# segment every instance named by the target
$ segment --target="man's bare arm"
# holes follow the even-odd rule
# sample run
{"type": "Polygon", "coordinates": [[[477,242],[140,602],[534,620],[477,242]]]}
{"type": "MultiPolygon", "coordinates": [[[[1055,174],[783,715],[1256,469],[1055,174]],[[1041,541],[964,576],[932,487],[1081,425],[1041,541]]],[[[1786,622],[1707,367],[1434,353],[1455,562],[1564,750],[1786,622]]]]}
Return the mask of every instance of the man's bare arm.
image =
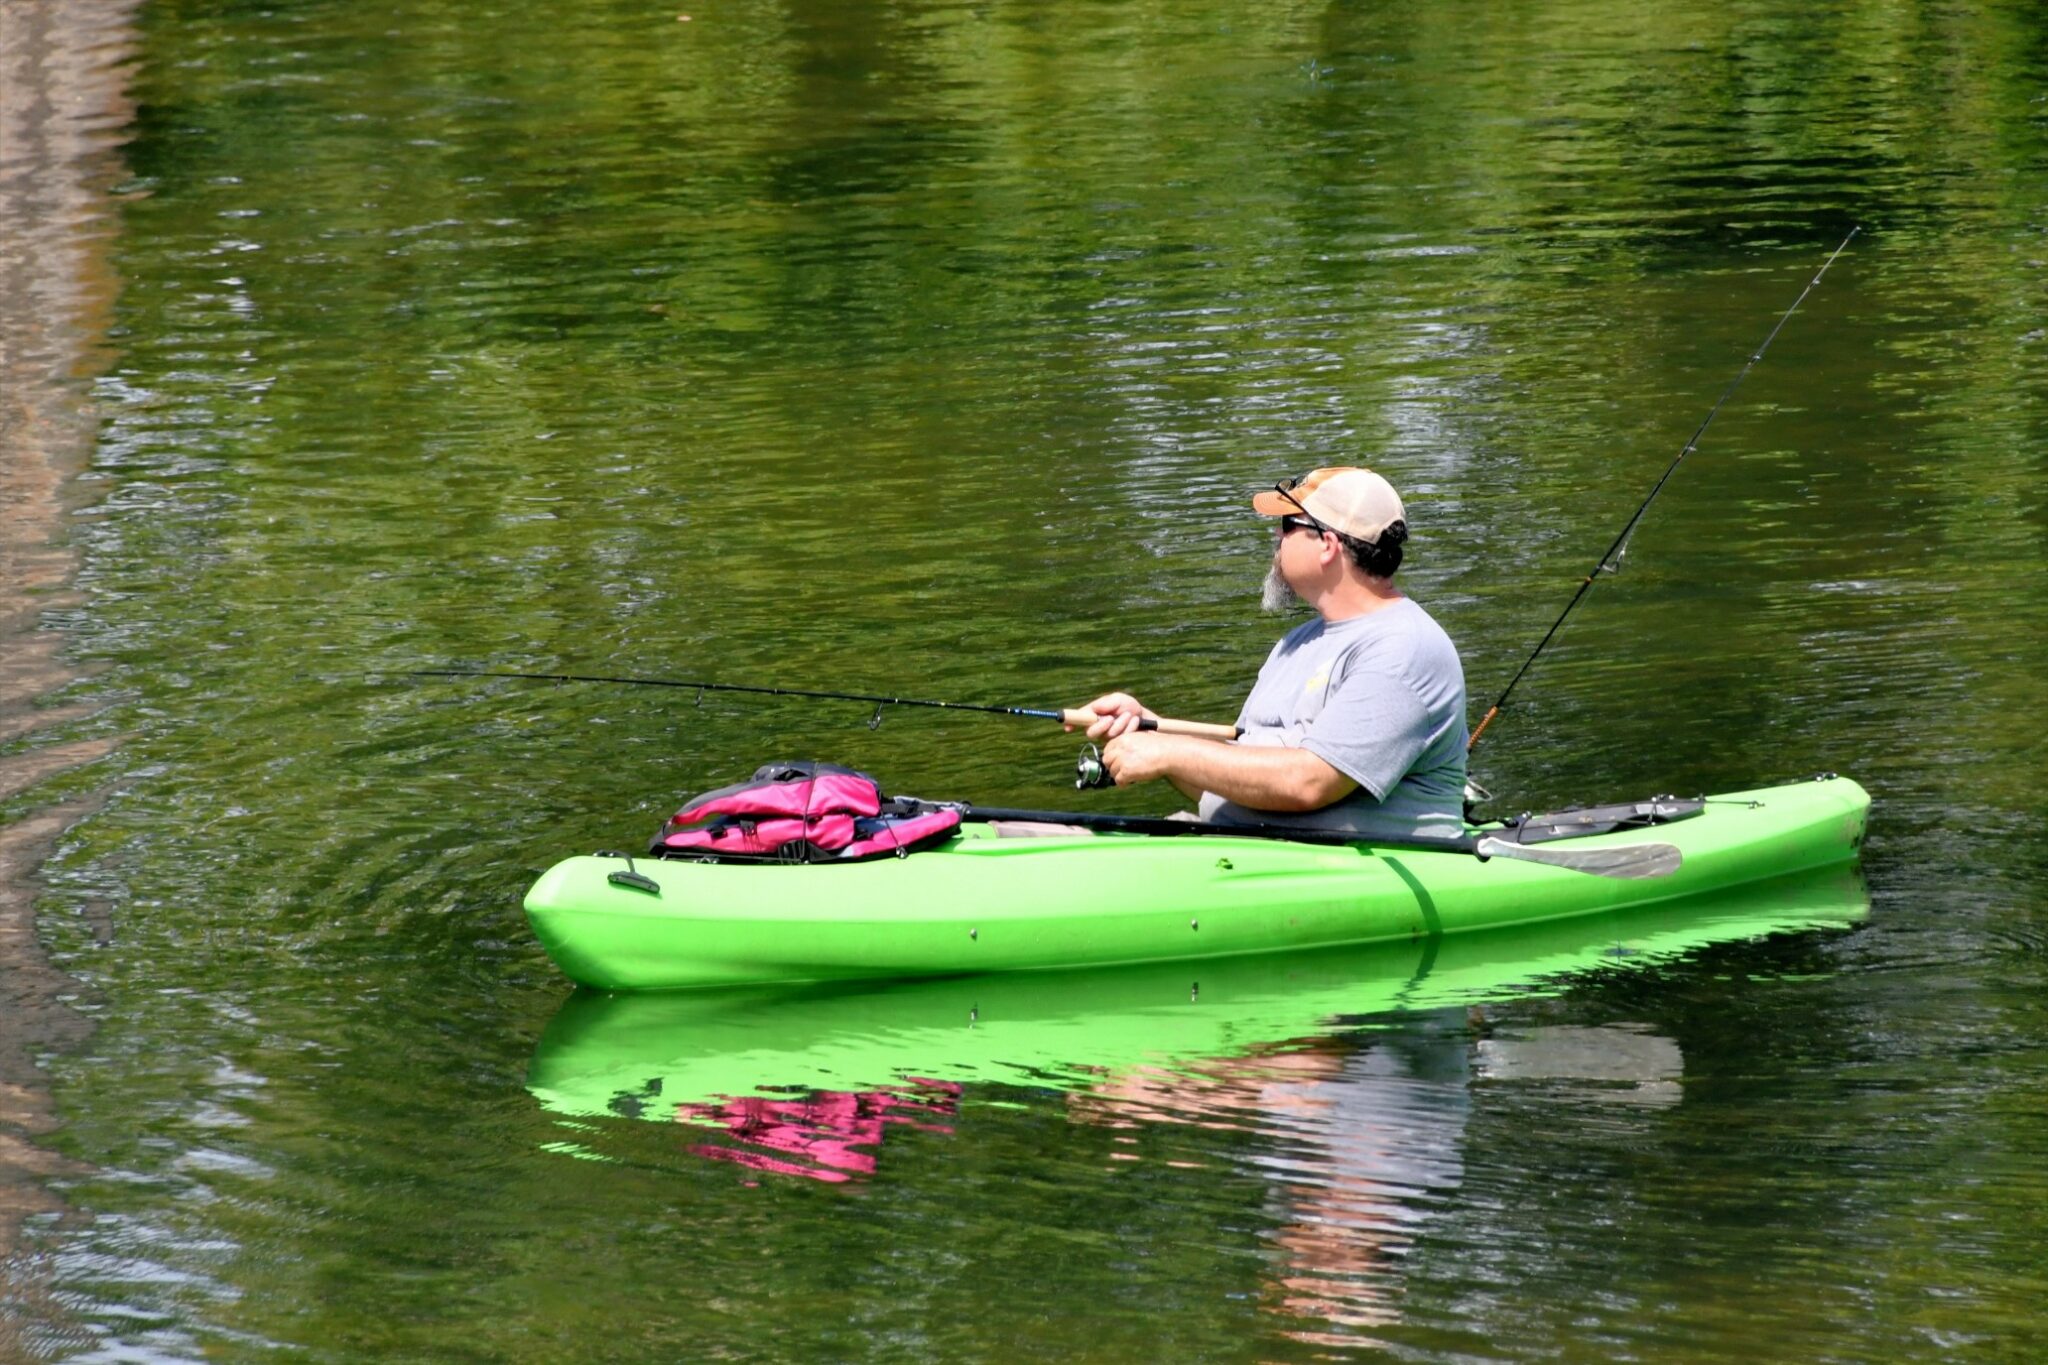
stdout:
{"type": "Polygon", "coordinates": [[[1105,762],[1119,786],[1163,778],[1194,800],[1206,792],[1251,809],[1291,813],[1317,810],[1356,791],[1357,783],[1314,754],[1302,749],[1240,745],[1141,731],[1113,739],[1104,751],[1105,762]]]}

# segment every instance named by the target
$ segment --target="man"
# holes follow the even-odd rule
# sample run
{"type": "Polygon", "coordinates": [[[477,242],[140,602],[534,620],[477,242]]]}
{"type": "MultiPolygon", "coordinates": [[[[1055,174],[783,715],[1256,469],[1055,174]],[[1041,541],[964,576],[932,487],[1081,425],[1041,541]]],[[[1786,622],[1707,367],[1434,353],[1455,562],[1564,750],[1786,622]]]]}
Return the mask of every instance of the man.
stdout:
{"type": "Polygon", "coordinates": [[[1432,618],[1393,586],[1407,532],[1401,500],[1384,477],[1363,468],[1331,466],[1253,498],[1254,511],[1278,519],[1276,545],[1266,584],[1265,604],[1270,611],[1305,602],[1317,617],[1285,635],[1270,653],[1237,719],[1242,738],[1233,744],[1135,729],[1139,720],[1154,715],[1129,694],[1111,693],[1089,704],[1098,717],[1087,733],[1104,744],[1104,762],[1119,787],[1164,778],[1199,804],[1198,817],[1206,821],[1286,824],[1388,837],[1462,835],[1466,733],[1463,670],[1453,643],[1432,618]]]}

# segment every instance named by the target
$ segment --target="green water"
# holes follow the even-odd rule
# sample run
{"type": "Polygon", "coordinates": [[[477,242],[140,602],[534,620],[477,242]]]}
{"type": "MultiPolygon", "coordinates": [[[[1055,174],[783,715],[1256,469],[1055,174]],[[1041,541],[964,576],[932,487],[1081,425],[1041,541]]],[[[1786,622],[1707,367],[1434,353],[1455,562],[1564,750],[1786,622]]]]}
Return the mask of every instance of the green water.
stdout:
{"type": "MultiPolygon", "coordinates": [[[[76,490],[79,605],[46,612],[99,711],[18,744],[122,737],[112,756],[0,805],[0,820],[89,789],[109,793],[46,867],[39,924],[96,1030],[46,1058],[65,1211],[31,1218],[16,1275],[36,1355],[114,1359],[1305,1359],[1392,1351],[1419,1359],[2030,1358],[2048,1285],[2048,925],[2042,677],[2048,646],[2048,16],[2029,4],[1171,4],[669,6],[202,5],[163,0],[142,11],[95,449],[76,490]],[[1462,646],[1477,716],[1784,308],[1854,223],[1864,230],[1780,337],[1477,754],[1476,774],[1513,808],[1848,772],[1874,791],[1866,922],[1691,947],[1620,972],[1582,964],[1411,1010],[1370,981],[1153,1068],[1094,1044],[930,1086],[914,1031],[861,1113],[803,1120],[862,1156],[828,1182],[701,1151],[766,1151],[711,1119],[651,1124],[648,1105],[566,1117],[527,1087],[568,990],[525,931],[518,894],[562,853],[638,843],[681,797],[781,756],[855,762],[902,790],[1037,807],[1069,801],[1073,741],[1029,722],[621,689],[408,683],[389,670],[456,665],[688,676],[1046,706],[1125,686],[1174,715],[1228,720],[1280,623],[1255,609],[1270,533],[1246,512],[1249,490],[1324,462],[1371,463],[1403,489],[1416,532],[1403,578],[1462,646]]],[[[1101,809],[1158,809],[1155,792],[1089,797],[1101,809]]],[[[776,1051],[809,1005],[773,1012],[776,1051]]]]}

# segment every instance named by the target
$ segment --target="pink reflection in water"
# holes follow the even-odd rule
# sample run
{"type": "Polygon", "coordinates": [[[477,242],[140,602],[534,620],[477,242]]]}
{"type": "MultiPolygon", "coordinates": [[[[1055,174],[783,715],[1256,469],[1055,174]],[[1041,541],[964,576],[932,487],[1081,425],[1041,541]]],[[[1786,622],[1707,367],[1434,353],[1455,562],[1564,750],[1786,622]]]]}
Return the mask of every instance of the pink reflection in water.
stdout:
{"type": "Polygon", "coordinates": [[[953,1117],[962,1088],[959,1084],[922,1078],[906,1078],[904,1091],[823,1091],[788,1100],[755,1095],[678,1106],[677,1117],[682,1122],[724,1129],[736,1145],[709,1142],[690,1145],[689,1152],[708,1159],[727,1161],[758,1171],[837,1183],[873,1174],[886,1126],[901,1125],[923,1131],[952,1133],[952,1125],[931,1120],[953,1117]]]}

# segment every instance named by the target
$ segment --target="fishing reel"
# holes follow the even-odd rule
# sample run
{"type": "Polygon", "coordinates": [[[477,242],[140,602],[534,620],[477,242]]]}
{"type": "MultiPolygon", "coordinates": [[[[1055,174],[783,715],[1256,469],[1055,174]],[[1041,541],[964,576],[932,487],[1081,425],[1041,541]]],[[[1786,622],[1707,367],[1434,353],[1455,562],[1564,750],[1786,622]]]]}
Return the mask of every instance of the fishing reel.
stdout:
{"type": "Polygon", "coordinates": [[[1114,785],[1114,781],[1103,760],[1100,748],[1092,742],[1085,745],[1077,760],[1075,786],[1079,790],[1098,789],[1114,785]]]}

